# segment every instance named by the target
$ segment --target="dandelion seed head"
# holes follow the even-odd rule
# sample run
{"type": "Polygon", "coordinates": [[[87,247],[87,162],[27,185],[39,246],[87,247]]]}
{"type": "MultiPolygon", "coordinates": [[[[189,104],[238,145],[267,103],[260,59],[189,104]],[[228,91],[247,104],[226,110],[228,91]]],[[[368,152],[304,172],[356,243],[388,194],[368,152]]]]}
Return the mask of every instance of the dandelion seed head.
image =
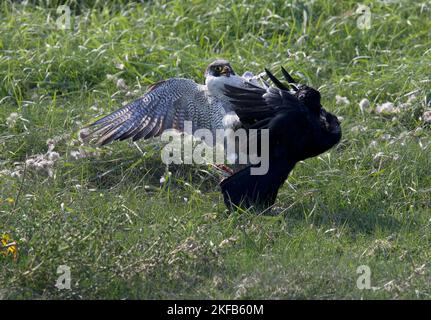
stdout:
{"type": "Polygon", "coordinates": [[[81,155],[80,151],[76,150],[74,150],[70,152],[71,157],[75,159],[76,160],[81,158],[80,155],[81,155]]]}
{"type": "Polygon", "coordinates": [[[120,70],[123,70],[125,68],[124,64],[120,63],[115,63],[115,67],[120,70]]]}
{"type": "Polygon", "coordinates": [[[19,114],[15,112],[13,112],[7,117],[6,122],[7,126],[11,128],[14,127],[19,117],[19,114]]]}
{"type": "Polygon", "coordinates": [[[392,102],[385,102],[385,103],[377,105],[376,110],[377,113],[382,114],[390,114],[397,113],[399,112],[399,108],[396,108],[392,102]]]}
{"type": "Polygon", "coordinates": [[[124,79],[120,78],[119,78],[116,83],[117,88],[121,90],[126,90],[128,88],[124,79]]]}
{"type": "Polygon", "coordinates": [[[351,132],[357,133],[358,132],[365,132],[368,128],[366,126],[360,125],[356,125],[358,126],[355,126],[351,128],[351,132]]]}
{"type": "Polygon", "coordinates": [[[370,101],[368,99],[364,98],[359,102],[359,107],[362,113],[367,109],[370,107],[370,101]]]}
{"type": "Polygon", "coordinates": [[[422,118],[421,116],[423,122],[426,123],[431,123],[431,110],[427,110],[429,111],[425,111],[422,116],[422,118]]]}
{"type": "Polygon", "coordinates": [[[350,103],[350,102],[347,97],[339,96],[341,95],[336,95],[336,104],[339,105],[349,105],[350,103]]]}
{"type": "Polygon", "coordinates": [[[380,140],[384,141],[388,141],[393,137],[389,134],[383,134],[380,138],[380,140]]]}
{"type": "Polygon", "coordinates": [[[48,154],[47,152],[48,159],[54,162],[58,160],[60,157],[59,153],[57,152],[49,152],[48,154]]]}

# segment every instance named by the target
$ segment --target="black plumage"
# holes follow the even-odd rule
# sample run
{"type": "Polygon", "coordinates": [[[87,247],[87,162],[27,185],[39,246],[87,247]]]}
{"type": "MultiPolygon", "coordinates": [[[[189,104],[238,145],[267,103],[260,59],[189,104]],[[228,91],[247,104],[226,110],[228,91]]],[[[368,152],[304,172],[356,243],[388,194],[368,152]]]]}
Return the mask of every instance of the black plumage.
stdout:
{"type": "Polygon", "coordinates": [[[267,173],[263,175],[251,175],[251,169],[254,165],[248,166],[222,181],[220,185],[226,205],[230,208],[234,206],[264,208],[274,204],[279,189],[285,181],[297,162],[323,153],[338,143],[341,138],[341,131],[340,124],[336,116],[326,111],[321,105],[319,91],[304,85],[298,85],[286,71],[281,69],[285,78],[293,88],[293,93],[266,69],[268,76],[277,87],[263,88],[249,83],[245,88],[241,88],[225,85],[226,94],[230,99],[241,122],[246,128],[269,129],[269,168],[267,173]]]}

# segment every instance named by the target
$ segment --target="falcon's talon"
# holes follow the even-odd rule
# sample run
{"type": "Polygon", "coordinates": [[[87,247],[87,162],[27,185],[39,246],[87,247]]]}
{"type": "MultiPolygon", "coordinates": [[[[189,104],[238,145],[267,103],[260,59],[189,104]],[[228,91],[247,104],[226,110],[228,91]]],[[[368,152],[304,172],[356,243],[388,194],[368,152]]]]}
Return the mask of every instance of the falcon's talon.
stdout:
{"type": "Polygon", "coordinates": [[[227,166],[223,164],[218,164],[218,165],[216,164],[217,167],[222,170],[226,172],[231,175],[234,174],[234,171],[230,168],[227,166]]]}
{"type": "Polygon", "coordinates": [[[223,176],[222,181],[226,178],[231,176],[234,174],[234,170],[227,166],[223,164],[211,164],[211,165],[217,172],[223,176]]]}

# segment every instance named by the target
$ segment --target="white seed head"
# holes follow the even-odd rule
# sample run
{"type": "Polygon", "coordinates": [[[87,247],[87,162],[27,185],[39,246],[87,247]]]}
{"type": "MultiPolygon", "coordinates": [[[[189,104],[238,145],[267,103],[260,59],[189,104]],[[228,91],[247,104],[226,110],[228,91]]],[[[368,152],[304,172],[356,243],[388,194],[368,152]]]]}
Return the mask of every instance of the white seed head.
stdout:
{"type": "Polygon", "coordinates": [[[370,101],[368,99],[364,98],[359,102],[359,107],[361,111],[362,112],[363,112],[370,107],[370,101]]]}
{"type": "Polygon", "coordinates": [[[431,123],[431,110],[427,110],[429,111],[425,111],[422,116],[422,121],[426,123],[431,123]]]}
{"type": "Polygon", "coordinates": [[[376,106],[376,112],[380,114],[390,114],[397,113],[399,112],[399,108],[396,108],[392,102],[386,102],[384,103],[376,106]]]}
{"type": "Polygon", "coordinates": [[[349,105],[350,103],[350,102],[347,97],[343,97],[343,96],[336,95],[336,104],[339,105],[349,105]]]}

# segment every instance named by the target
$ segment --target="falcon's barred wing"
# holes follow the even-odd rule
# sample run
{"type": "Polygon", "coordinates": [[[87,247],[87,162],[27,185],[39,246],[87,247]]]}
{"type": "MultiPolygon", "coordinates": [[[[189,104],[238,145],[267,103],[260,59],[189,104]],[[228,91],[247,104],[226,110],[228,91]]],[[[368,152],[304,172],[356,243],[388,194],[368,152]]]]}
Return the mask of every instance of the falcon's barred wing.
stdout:
{"type": "Polygon", "coordinates": [[[90,140],[96,138],[99,145],[104,145],[115,140],[123,140],[132,137],[133,141],[143,138],[146,139],[158,136],[166,129],[176,129],[180,131],[184,131],[184,121],[193,121],[193,130],[202,127],[209,127],[208,119],[202,112],[208,108],[209,103],[202,85],[196,84],[193,80],[178,78],[173,78],[168,80],[160,82],[151,87],[149,91],[140,98],[134,101],[120,109],[98,120],[89,126],[90,132],[85,140],[90,140]]]}

